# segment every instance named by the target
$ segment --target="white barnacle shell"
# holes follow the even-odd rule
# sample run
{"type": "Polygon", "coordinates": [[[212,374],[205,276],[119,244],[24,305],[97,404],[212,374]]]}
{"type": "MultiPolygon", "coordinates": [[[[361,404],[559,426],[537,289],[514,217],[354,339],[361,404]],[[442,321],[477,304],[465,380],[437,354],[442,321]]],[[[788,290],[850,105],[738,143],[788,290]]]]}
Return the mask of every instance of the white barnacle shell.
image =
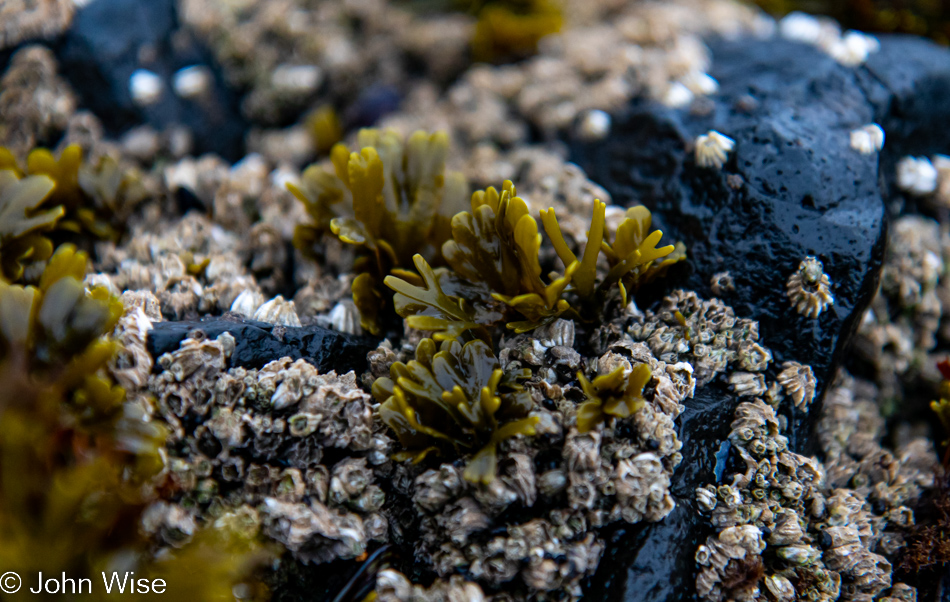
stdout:
{"type": "Polygon", "coordinates": [[[820,551],[813,547],[808,545],[794,545],[779,548],[777,552],[780,557],[785,560],[794,565],[803,566],[812,564],[818,560],[821,555],[820,551]]]}
{"type": "Polygon", "coordinates": [[[730,376],[729,381],[733,389],[738,396],[759,396],[766,391],[766,386],[763,374],[744,372],[735,372],[730,376]]]}
{"type": "Polygon", "coordinates": [[[796,407],[805,411],[810,403],[814,398],[816,386],[816,379],[810,366],[791,361],[783,363],[783,371],[777,376],[777,380],[782,386],[786,394],[793,399],[796,407]]]}
{"type": "Polygon", "coordinates": [[[300,413],[293,415],[288,421],[289,431],[292,437],[305,437],[315,432],[319,424],[322,417],[321,415],[306,413],[300,413]]]}
{"type": "Polygon", "coordinates": [[[705,487],[698,487],[695,491],[698,505],[700,509],[706,512],[710,512],[714,510],[717,504],[717,497],[715,489],[711,486],[705,487]]]}
{"type": "Polygon", "coordinates": [[[879,41],[872,36],[856,31],[848,31],[839,39],[833,42],[828,49],[829,54],[840,64],[850,67],[855,67],[864,64],[867,60],[870,54],[878,51],[880,47],[879,41]]]}
{"type": "Polygon", "coordinates": [[[755,342],[749,341],[742,341],[738,347],[738,354],[739,366],[744,370],[752,372],[759,372],[765,370],[772,359],[772,355],[771,351],[755,342]]]}
{"type": "Polygon", "coordinates": [[[690,104],[693,100],[695,96],[693,92],[684,84],[680,82],[674,82],[669,87],[663,98],[663,104],[671,108],[681,108],[690,104]]]}
{"type": "Polygon", "coordinates": [[[823,263],[811,255],[802,260],[797,269],[789,278],[787,285],[787,295],[798,313],[812,319],[816,318],[830,305],[835,302],[830,290],[831,284],[830,278],[823,271],[823,263]]]}
{"type": "Polygon", "coordinates": [[[211,87],[213,80],[213,76],[209,68],[203,65],[193,65],[181,69],[176,72],[173,77],[173,87],[176,94],[183,98],[192,98],[200,96],[207,92],[211,87]]]}
{"type": "Polygon", "coordinates": [[[293,301],[287,301],[280,295],[258,307],[253,316],[254,320],[285,326],[300,327],[301,324],[293,301]]]}
{"type": "Polygon", "coordinates": [[[301,94],[311,93],[318,88],[323,78],[323,73],[317,65],[297,65],[283,64],[276,67],[271,75],[271,82],[274,88],[287,92],[301,94]]]}
{"type": "Polygon", "coordinates": [[[129,86],[129,90],[133,100],[138,106],[144,106],[153,104],[159,100],[162,94],[163,88],[163,84],[161,79],[158,75],[151,71],[143,69],[138,69],[130,75],[129,86]]]}
{"type": "Polygon", "coordinates": [[[579,135],[582,139],[590,141],[603,139],[610,133],[611,125],[611,118],[609,114],[604,111],[595,109],[587,112],[581,119],[577,129],[579,135]]]}
{"type": "Polygon", "coordinates": [[[401,573],[393,569],[384,569],[379,572],[376,577],[376,587],[375,592],[378,599],[382,602],[408,602],[412,593],[412,585],[408,579],[401,573]]]}
{"type": "Polygon", "coordinates": [[[885,137],[885,132],[877,123],[872,123],[854,130],[850,134],[850,144],[851,148],[863,154],[868,155],[878,152],[883,148],[885,137]]]}
{"type": "Polygon", "coordinates": [[[716,93],[719,89],[719,85],[717,80],[706,73],[698,70],[693,70],[679,80],[695,95],[702,96],[716,93]]]}
{"type": "Polygon", "coordinates": [[[818,43],[822,33],[822,25],[818,19],[805,13],[798,11],[794,11],[782,18],[778,25],[779,33],[783,38],[790,40],[813,45],[818,43]]]}
{"type": "Polygon", "coordinates": [[[768,538],[768,544],[776,546],[786,546],[800,542],[804,534],[801,528],[798,515],[794,510],[788,509],[779,514],[768,538]]]}
{"type": "Polygon", "coordinates": [[[720,169],[726,162],[728,155],[735,147],[735,141],[732,139],[714,130],[710,130],[708,133],[698,136],[695,142],[695,160],[700,167],[720,169]]]}
{"type": "Polygon", "coordinates": [[[253,317],[258,308],[264,303],[263,295],[255,289],[244,289],[235,299],[230,307],[230,311],[237,313],[247,318],[253,317]]]}
{"type": "Polygon", "coordinates": [[[925,157],[916,157],[908,156],[901,159],[897,165],[897,184],[901,189],[914,195],[923,196],[931,194],[936,190],[938,182],[938,172],[931,160],[925,157]]]}
{"type": "Polygon", "coordinates": [[[765,586],[769,593],[779,602],[791,602],[796,599],[796,591],[790,580],[783,576],[777,574],[775,575],[768,575],[765,579],[765,586]]]}
{"type": "Polygon", "coordinates": [[[336,304],[331,311],[329,315],[330,324],[333,329],[348,334],[362,334],[362,328],[360,322],[359,314],[353,302],[349,300],[344,300],[336,304]]]}

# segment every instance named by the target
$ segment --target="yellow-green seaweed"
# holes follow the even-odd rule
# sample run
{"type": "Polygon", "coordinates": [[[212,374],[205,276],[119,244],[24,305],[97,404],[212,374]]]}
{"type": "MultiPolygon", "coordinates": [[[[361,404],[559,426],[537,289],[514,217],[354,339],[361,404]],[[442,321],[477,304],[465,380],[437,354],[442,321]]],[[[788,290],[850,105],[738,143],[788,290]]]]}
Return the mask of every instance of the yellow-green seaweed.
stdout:
{"type": "Polygon", "coordinates": [[[429,453],[452,448],[458,455],[472,453],[463,474],[467,481],[488,484],[496,475],[497,445],[506,439],[519,435],[534,435],[537,416],[527,416],[531,406],[530,396],[518,382],[531,374],[525,370],[516,375],[505,375],[489,344],[477,338],[463,344],[457,340],[445,340],[439,349],[432,339],[424,339],[417,347],[414,360],[407,363],[397,362],[391,366],[391,378],[378,378],[373,385],[373,395],[380,402],[379,413],[382,420],[394,431],[405,450],[392,456],[397,461],[409,459],[419,462],[429,453]]]}
{"type": "Polygon", "coordinates": [[[429,134],[417,130],[405,142],[398,133],[388,130],[365,129],[358,132],[357,151],[352,151],[342,143],[334,146],[330,153],[331,170],[315,165],[308,167],[299,186],[288,185],[289,190],[304,204],[312,222],[296,226],[294,244],[306,254],[315,255],[314,246],[328,233],[345,243],[357,247],[356,271],[358,275],[353,287],[354,301],[361,313],[362,327],[376,335],[380,332],[379,312],[385,311],[388,296],[381,293],[382,280],[389,274],[411,265],[416,253],[437,262],[442,243],[450,237],[450,218],[462,208],[468,193],[468,186],[461,174],[444,171],[449,137],[443,132],[429,134]]]}
{"type": "Polygon", "coordinates": [[[642,408],[646,401],[643,396],[643,390],[652,378],[652,372],[648,364],[637,364],[628,372],[621,366],[607,374],[598,376],[591,382],[581,371],[576,374],[587,399],[577,409],[577,427],[579,432],[584,433],[588,432],[611,416],[621,419],[627,418],[642,408]]]}

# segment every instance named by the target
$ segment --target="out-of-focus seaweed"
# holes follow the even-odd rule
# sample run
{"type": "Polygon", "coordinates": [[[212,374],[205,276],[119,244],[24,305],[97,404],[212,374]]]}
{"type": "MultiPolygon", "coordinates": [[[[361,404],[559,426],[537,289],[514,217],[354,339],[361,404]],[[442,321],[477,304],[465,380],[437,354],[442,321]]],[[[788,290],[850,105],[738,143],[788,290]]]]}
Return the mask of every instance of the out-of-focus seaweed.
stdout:
{"type": "Polygon", "coordinates": [[[563,13],[557,2],[550,0],[506,0],[485,3],[477,10],[478,18],[471,44],[473,57],[477,61],[496,61],[506,59],[521,58],[536,53],[538,43],[543,37],[560,31],[564,22],[563,13]]]}
{"type": "Polygon", "coordinates": [[[139,173],[132,169],[122,169],[115,160],[107,156],[102,158],[94,165],[84,163],[82,151],[78,145],[68,145],[60,154],[58,160],[49,149],[37,148],[28,155],[25,169],[19,166],[11,152],[6,149],[0,149],[0,170],[10,170],[19,176],[46,176],[56,185],[38,207],[50,211],[62,209],[62,217],[55,224],[56,229],[88,234],[100,239],[117,239],[134,207],[146,197],[139,173]]]}
{"type": "MultiPolygon", "coordinates": [[[[109,337],[123,306],[100,287],[87,292],[82,285],[88,257],[67,244],[53,253],[37,287],[0,283],[0,448],[0,565],[23,576],[42,574],[99,581],[101,571],[135,572],[135,578],[164,579],[164,594],[176,599],[232,600],[234,586],[248,579],[248,572],[265,554],[255,538],[228,524],[226,514],[211,527],[198,532],[180,549],[154,557],[151,543],[142,538],[139,524],[144,508],[157,497],[154,480],[164,466],[160,450],[166,439],[165,427],[145,420],[139,405],[124,401],[125,392],[114,384],[104,368],[116,349],[109,337]]],[[[110,598],[100,586],[81,592],[92,601],[110,598]]],[[[128,597],[139,600],[142,591],[128,597]]]]}
{"type": "Polygon", "coordinates": [[[306,254],[315,255],[315,245],[328,233],[357,248],[355,270],[358,274],[353,286],[354,302],[360,310],[362,326],[376,335],[380,332],[379,314],[387,310],[389,295],[382,292],[382,280],[389,274],[410,266],[414,255],[419,253],[433,261],[438,259],[440,246],[450,235],[450,219],[463,205],[468,192],[467,184],[461,174],[444,172],[449,139],[445,133],[414,132],[405,142],[397,132],[365,129],[358,133],[358,152],[352,152],[343,144],[336,144],[330,152],[331,170],[317,164],[305,170],[300,186],[288,185],[295,196],[303,202],[313,222],[297,225],[293,243],[306,254]]]}
{"type": "Polygon", "coordinates": [[[14,170],[2,168],[2,158],[0,158],[0,273],[0,278],[12,282],[18,281],[23,274],[25,262],[44,261],[51,256],[54,244],[44,235],[54,228],[64,212],[64,208],[39,209],[54,187],[54,182],[46,176],[36,176],[24,177],[14,170]]]}
{"type": "Polygon", "coordinates": [[[537,417],[527,415],[531,407],[530,396],[517,381],[531,376],[527,369],[516,375],[505,375],[489,344],[477,339],[463,344],[456,340],[445,340],[438,351],[435,341],[424,339],[417,347],[414,360],[406,364],[397,361],[391,368],[391,378],[378,378],[373,385],[373,395],[381,404],[379,411],[381,419],[395,432],[405,450],[394,455],[394,459],[421,461],[427,454],[452,449],[456,455],[472,454],[463,475],[468,481],[488,484],[496,475],[497,445],[504,440],[519,435],[533,435],[537,417]]]}

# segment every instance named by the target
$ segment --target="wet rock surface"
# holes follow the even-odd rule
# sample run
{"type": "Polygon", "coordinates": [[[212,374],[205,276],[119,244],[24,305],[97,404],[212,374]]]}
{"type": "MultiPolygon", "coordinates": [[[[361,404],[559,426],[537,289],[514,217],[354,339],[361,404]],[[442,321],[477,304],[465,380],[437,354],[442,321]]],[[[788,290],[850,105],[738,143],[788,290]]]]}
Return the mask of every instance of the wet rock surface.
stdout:
{"type": "MultiPolygon", "coordinates": [[[[789,416],[789,446],[800,453],[815,453],[811,427],[819,414],[821,395],[833,376],[861,316],[876,291],[887,229],[885,202],[894,163],[904,155],[948,148],[937,133],[948,112],[946,89],[950,84],[950,54],[926,41],[899,37],[882,39],[882,48],[863,68],[845,68],[816,49],[785,41],[712,41],[714,59],[710,74],[720,82],[720,93],[694,105],[690,111],[675,111],[653,105],[634,105],[615,119],[611,135],[600,143],[572,145],[572,158],[621,205],[644,204],[653,211],[655,226],[688,246],[689,267],[673,273],[668,285],[691,289],[706,297],[716,296],[711,285],[712,275],[729,270],[736,290],[720,295],[741,316],[759,321],[762,342],[775,353],[774,368],[789,360],[811,364],[819,383],[815,402],[807,415],[795,409],[789,416]],[[786,282],[806,256],[817,256],[831,280],[834,303],[816,319],[797,314],[786,294],[786,282]],[[736,139],[736,147],[722,170],[698,168],[692,154],[693,140],[711,129],[736,139]],[[850,131],[872,122],[882,124],[888,137],[882,156],[861,154],[850,147],[850,131]]],[[[616,530],[586,594],[593,599],[636,601],[694,599],[695,545],[707,527],[690,504],[695,486],[715,481],[717,452],[728,431],[737,400],[722,383],[712,382],[688,402],[679,422],[685,459],[673,477],[678,509],[661,523],[616,530]]]]}
{"type": "Polygon", "coordinates": [[[111,0],[93,2],[77,12],[71,27],[55,45],[62,72],[79,95],[84,106],[92,110],[112,134],[116,135],[133,126],[145,123],[159,131],[175,125],[184,125],[191,130],[194,156],[212,151],[233,162],[243,156],[243,142],[246,126],[238,110],[238,97],[225,86],[207,51],[188,33],[180,29],[174,0],[111,0]],[[207,66],[213,76],[207,91],[190,98],[180,98],[173,89],[173,77],[179,69],[193,66],[207,66]],[[160,86],[157,99],[149,103],[135,102],[130,89],[130,79],[137,70],[145,70],[155,75],[160,86]]]}
{"type": "Polygon", "coordinates": [[[310,362],[322,373],[334,370],[341,374],[354,370],[358,375],[366,368],[366,354],[377,346],[377,342],[369,338],[344,334],[318,326],[286,327],[255,321],[243,321],[239,319],[213,318],[195,321],[156,322],[149,333],[147,343],[150,354],[155,358],[178,349],[181,342],[194,330],[200,330],[211,340],[226,332],[231,334],[237,343],[230,359],[230,367],[260,368],[269,362],[286,357],[296,360],[302,358],[310,362]]]}

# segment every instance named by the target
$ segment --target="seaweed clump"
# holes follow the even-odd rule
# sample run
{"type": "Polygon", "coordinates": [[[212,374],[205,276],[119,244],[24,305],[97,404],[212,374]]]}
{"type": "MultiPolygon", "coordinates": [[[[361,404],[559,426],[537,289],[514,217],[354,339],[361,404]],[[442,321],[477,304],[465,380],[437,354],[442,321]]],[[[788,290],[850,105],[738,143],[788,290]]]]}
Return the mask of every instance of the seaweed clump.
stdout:
{"type": "Polygon", "coordinates": [[[24,575],[68,573],[71,578],[88,578],[121,565],[148,579],[162,578],[173,597],[197,596],[202,599],[226,599],[254,561],[262,559],[260,546],[244,537],[223,518],[219,526],[196,534],[190,543],[173,553],[153,556],[150,542],[143,540],[137,527],[146,506],[156,497],[155,480],[164,466],[160,451],[166,436],[165,429],[147,420],[143,407],[125,401],[125,392],[113,382],[106,369],[117,348],[109,336],[122,312],[122,304],[100,287],[87,292],[81,283],[87,267],[87,255],[66,244],[53,254],[36,287],[0,282],[0,430],[0,565],[24,575]]]}
{"type": "Polygon", "coordinates": [[[0,279],[16,283],[23,275],[26,263],[48,260],[53,251],[53,244],[46,235],[64,214],[62,206],[44,210],[39,209],[56,185],[46,176],[21,177],[13,169],[0,169],[0,279]]]}
{"type": "Polygon", "coordinates": [[[608,293],[615,285],[619,290],[622,302],[626,305],[629,292],[663,274],[672,265],[686,258],[682,244],[657,247],[662,235],[659,231],[650,232],[651,214],[644,206],[628,209],[612,244],[607,235],[604,203],[596,200],[588,240],[580,259],[576,256],[563,236],[553,209],[540,212],[544,227],[565,267],[564,274],[554,274],[547,284],[541,278],[540,250],[542,240],[536,221],[510,181],[506,181],[500,192],[492,187],[472,194],[471,211],[459,213],[452,220],[452,238],[443,244],[442,254],[452,271],[436,274],[421,256],[414,259],[426,289],[396,275],[386,277],[386,284],[396,292],[395,308],[411,327],[438,332],[436,338],[449,338],[477,324],[485,325],[505,321],[509,329],[522,333],[552,322],[562,316],[588,321],[601,319],[608,304],[608,293]],[[609,269],[605,273],[597,269],[602,254],[609,269]]]}
{"type": "Polygon", "coordinates": [[[390,273],[410,266],[413,256],[418,253],[437,261],[439,248],[450,235],[450,219],[463,205],[468,192],[467,184],[461,174],[444,171],[449,139],[444,132],[429,134],[417,130],[405,142],[397,132],[366,129],[359,131],[356,152],[341,143],[335,145],[330,152],[331,170],[315,165],[305,170],[300,186],[288,185],[292,193],[304,203],[313,222],[296,226],[294,245],[306,254],[315,255],[317,243],[329,232],[343,243],[357,247],[357,257],[354,269],[357,275],[352,284],[353,300],[359,310],[363,328],[374,334],[380,334],[382,315],[391,304],[381,291],[383,279],[390,273]]]}
{"type": "Polygon", "coordinates": [[[563,12],[556,2],[549,0],[508,0],[486,3],[478,12],[478,19],[471,42],[473,58],[477,61],[496,61],[505,59],[522,58],[536,52],[539,41],[545,36],[559,32],[564,24],[563,12]]]}
{"type": "Polygon", "coordinates": [[[622,419],[627,418],[643,407],[646,401],[642,392],[652,377],[652,371],[648,364],[641,363],[630,369],[620,366],[607,374],[597,376],[591,383],[582,372],[578,372],[577,377],[582,389],[588,400],[579,406],[577,414],[577,428],[580,433],[587,433],[610,416],[622,419]]]}
{"type": "Polygon", "coordinates": [[[458,454],[474,452],[463,473],[464,478],[470,482],[491,483],[496,473],[498,443],[518,435],[534,435],[538,417],[527,415],[532,405],[530,395],[518,382],[530,376],[530,371],[524,370],[516,374],[506,374],[488,344],[478,338],[463,344],[457,340],[444,341],[438,351],[434,340],[424,339],[417,347],[414,360],[407,363],[397,362],[391,366],[391,378],[378,378],[373,385],[373,395],[380,403],[379,416],[396,434],[405,450],[394,455],[393,459],[399,461],[412,458],[416,463],[432,452],[439,452],[448,446],[458,454]]]}
{"type": "Polygon", "coordinates": [[[133,208],[146,197],[139,174],[133,170],[122,169],[115,159],[105,155],[95,165],[84,163],[82,149],[76,144],[65,147],[57,159],[49,149],[36,148],[28,155],[25,168],[21,168],[13,155],[8,149],[0,148],[0,171],[8,170],[19,176],[46,176],[54,182],[55,186],[35,208],[62,212],[59,220],[55,222],[55,229],[77,233],[88,234],[99,239],[117,240],[133,208]]]}

